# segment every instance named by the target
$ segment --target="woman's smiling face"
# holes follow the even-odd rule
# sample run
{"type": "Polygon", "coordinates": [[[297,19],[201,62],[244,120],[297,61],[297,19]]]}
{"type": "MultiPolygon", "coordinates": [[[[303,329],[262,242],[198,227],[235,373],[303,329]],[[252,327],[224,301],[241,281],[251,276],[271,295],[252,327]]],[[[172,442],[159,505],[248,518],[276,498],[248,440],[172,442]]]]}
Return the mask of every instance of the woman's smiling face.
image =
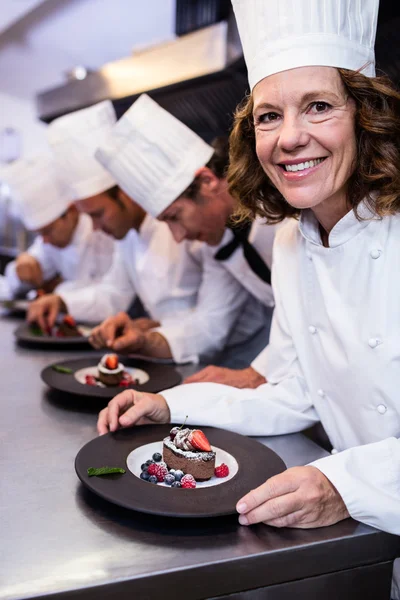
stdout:
{"type": "Polygon", "coordinates": [[[355,101],[348,96],[337,69],[329,67],[301,67],[270,76],[259,82],[253,90],[253,111],[257,156],[265,172],[273,184],[281,193],[289,204],[299,209],[312,208],[322,204],[332,206],[346,204],[347,181],[355,169],[357,151],[355,129],[355,101]]]}

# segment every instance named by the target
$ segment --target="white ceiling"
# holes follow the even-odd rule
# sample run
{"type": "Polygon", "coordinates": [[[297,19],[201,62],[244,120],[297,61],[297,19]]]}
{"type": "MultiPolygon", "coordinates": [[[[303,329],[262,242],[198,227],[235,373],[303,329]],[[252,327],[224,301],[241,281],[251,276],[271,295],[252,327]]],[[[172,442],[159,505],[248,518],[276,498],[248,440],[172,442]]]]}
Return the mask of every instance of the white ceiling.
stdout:
{"type": "Polygon", "coordinates": [[[106,62],[129,55],[134,48],[139,48],[174,38],[175,14],[175,0],[0,0],[0,92],[31,100],[37,93],[61,84],[65,81],[65,72],[80,64],[96,70],[106,62]]]}
{"type": "Polygon", "coordinates": [[[21,18],[36,6],[37,6],[45,0],[1,0],[0,23],[0,34],[21,18]]]}

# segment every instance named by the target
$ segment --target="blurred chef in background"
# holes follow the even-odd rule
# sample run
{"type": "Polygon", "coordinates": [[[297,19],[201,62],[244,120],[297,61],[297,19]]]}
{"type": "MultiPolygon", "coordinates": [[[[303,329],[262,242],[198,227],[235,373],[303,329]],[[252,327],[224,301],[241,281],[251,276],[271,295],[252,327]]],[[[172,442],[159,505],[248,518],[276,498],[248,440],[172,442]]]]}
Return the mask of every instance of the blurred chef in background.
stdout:
{"type": "MultiPolygon", "coordinates": [[[[270,321],[274,303],[270,279],[270,269],[275,226],[266,225],[260,220],[235,227],[226,228],[235,209],[235,201],[228,191],[225,177],[229,159],[228,140],[218,139],[213,147],[206,145],[197,135],[144,93],[120,119],[96,153],[97,158],[119,183],[122,189],[151,215],[168,225],[176,241],[183,244],[185,240],[197,240],[207,244],[209,259],[228,273],[249,293],[249,300],[243,308],[240,319],[236,326],[236,332],[254,329],[260,318],[260,306],[263,312],[261,319],[265,327],[270,321]]],[[[114,347],[121,350],[123,341],[125,351],[135,351],[137,347],[135,331],[129,331],[129,320],[116,319],[103,324],[94,335],[98,348],[107,337],[107,332],[112,326],[122,328],[121,340],[114,347]]],[[[239,372],[231,371],[245,385],[258,385],[265,381],[264,376],[251,367],[239,372]]],[[[231,307],[222,281],[215,279],[214,287],[224,298],[226,312],[231,307]]],[[[194,314],[191,325],[196,332],[207,324],[197,321],[200,315],[194,314]]],[[[265,360],[261,357],[258,368],[263,371],[265,360]]],[[[269,340],[267,330],[265,344],[269,340]]]]}
{"type": "Polygon", "coordinates": [[[53,159],[48,155],[43,154],[26,160],[20,160],[1,170],[1,176],[11,189],[19,215],[26,229],[38,234],[32,246],[6,267],[5,278],[13,297],[33,289],[43,288],[60,290],[74,287],[98,280],[105,274],[111,265],[114,246],[113,239],[99,231],[94,231],[91,218],[79,213],[73,204],[70,190],[59,181],[53,159]]]}
{"type": "MultiPolygon", "coordinates": [[[[94,158],[95,149],[115,121],[115,115],[111,102],[104,102],[95,106],[61,117],[48,126],[48,134],[62,180],[74,190],[74,198],[79,209],[91,216],[96,228],[100,228],[119,240],[112,268],[101,282],[78,292],[73,290],[39,299],[29,310],[29,320],[38,322],[41,327],[51,326],[60,311],[66,311],[79,320],[98,322],[116,313],[111,325],[96,330],[91,339],[95,347],[105,346],[123,352],[124,323],[129,322],[130,343],[129,349],[146,355],[167,358],[172,357],[177,362],[196,361],[202,356],[214,354],[223,348],[245,303],[249,302],[249,294],[226,269],[205,251],[208,247],[198,242],[176,243],[167,225],[156,220],[145,212],[119,184],[121,178],[110,176],[94,158]],[[131,320],[125,312],[135,297],[139,297],[149,317],[131,320]]],[[[175,144],[182,147],[189,146],[191,151],[180,157],[191,174],[211,157],[214,150],[184,126],[182,131],[175,132],[175,144]]],[[[263,325],[262,308],[256,300],[251,299],[256,317],[237,339],[241,341],[250,337],[263,325]]],[[[154,160],[155,172],[148,185],[154,189],[161,178],[168,193],[168,182],[155,155],[154,160]]],[[[136,166],[133,162],[124,178],[134,176],[136,166]]]]}

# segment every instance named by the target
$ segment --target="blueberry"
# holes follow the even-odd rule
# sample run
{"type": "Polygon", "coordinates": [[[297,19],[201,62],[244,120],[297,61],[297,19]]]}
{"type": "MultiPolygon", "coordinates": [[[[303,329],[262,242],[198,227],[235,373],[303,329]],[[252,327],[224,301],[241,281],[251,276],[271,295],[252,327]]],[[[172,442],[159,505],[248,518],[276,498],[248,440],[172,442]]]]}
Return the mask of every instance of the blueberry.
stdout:
{"type": "Polygon", "coordinates": [[[160,462],[162,459],[162,457],[160,453],[154,453],[152,457],[153,461],[158,462],[160,462]]]}
{"type": "Polygon", "coordinates": [[[147,471],[147,470],[149,466],[147,463],[143,463],[141,466],[141,470],[143,471],[147,471]]]}
{"type": "Polygon", "coordinates": [[[158,481],[156,476],[155,475],[151,475],[148,479],[149,482],[152,483],[157,484],[158,481]]]}
{"type": "Polygon", "coordinates": [[[183,471],[179,470],[176,470],[175,473],[175,480],[179,483],[184,475],[183,471]]]}
{"type": "Polygon", "coordinates": [[[147,480],[145,481],[149,480],[150,476],[147,471],[148,470],[143,470],[140,475],[140,478],[143,480],[147,480]]]}
{"type": "Polygon", "coordinates": [[[165,476],[164,481],[167,485],[172,485],[175,481],[175,476],[169,473],[165,476]]]}
{"type": "Polygon", "coordinates": [[[171,487],[176,488],[180,488],[181,486],[181,485],[180,481],[174,481],[171,485],[171,487]]]}
{"type": "Polygon", "coordinates": [[[170,468],[169,473],[175,476],[176,470],[175,469],[171,469],[170,468]]]}
{"type": "Polygon", "coordinates": [[[147,460],[145,464],[148,466],[154,462],[154,461],[150,459],[148,460],[147,460]]]}
{"type": "Polygon", "coordinates": [[[164,467],[168,469],[167,464],[163,461],[162,460],[159,464],[159,465],[164,467]]]}

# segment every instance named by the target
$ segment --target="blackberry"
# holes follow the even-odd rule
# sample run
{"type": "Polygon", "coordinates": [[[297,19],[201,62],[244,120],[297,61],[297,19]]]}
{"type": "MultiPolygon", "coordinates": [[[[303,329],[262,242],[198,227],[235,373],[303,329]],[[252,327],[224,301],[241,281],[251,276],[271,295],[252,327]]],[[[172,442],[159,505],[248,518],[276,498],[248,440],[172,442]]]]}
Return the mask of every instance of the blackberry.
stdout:
{"type": "Polygon", "coordinates": [[[175,482],[175,478],[173,474],[168,473],[164,478],[164,483],[168,484],[166,485],[171,485],[175,482]]]}
{"type": "Polygon", "coordinates": [[[152,457],[153,461],[156,462],[160,462],[162,459],[162,455],[159,453],[154,453],[152,457]]]}
{"type": "Polygon", "coordinates": [[[150,483],[157,484],[158,481],[156,476],[155,475],[151,475],[148,480],[150,483]]]}

